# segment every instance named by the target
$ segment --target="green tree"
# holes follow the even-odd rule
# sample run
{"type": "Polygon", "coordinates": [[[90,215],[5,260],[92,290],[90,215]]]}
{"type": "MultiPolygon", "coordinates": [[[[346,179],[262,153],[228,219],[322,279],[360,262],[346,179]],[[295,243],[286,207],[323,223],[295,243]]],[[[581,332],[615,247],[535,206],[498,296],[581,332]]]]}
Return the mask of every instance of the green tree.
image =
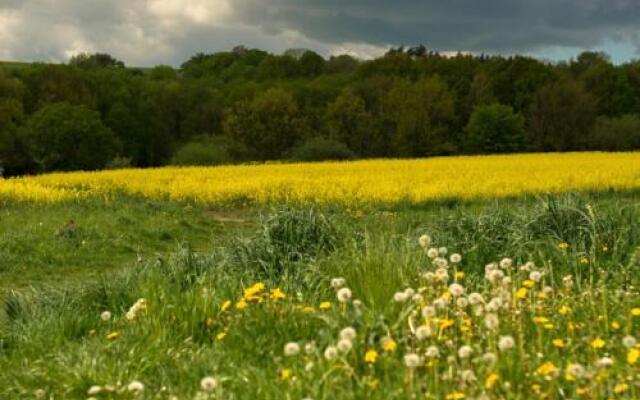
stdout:
{"type": "Polygon", "coordinates": [[[601,117],[597,120],[594,128],[587,145],[591,149],[613,151],[635,151],[640,150],[640,115],[636,114],[628,114],[617,117],[601,117]]]}
{"type": "Polygon", "coordinates": [[[85,106],[77,106],[66,103],[56,103],[44,107],[31,117],[22,131],[23,138],[32,161],[38,166],[39,171],[66,170],[91,170],[103,168],[112,159],[117,155],[119,148],[119,143],[113,132],[103,125],[97,112],[93,111],[85,106]]]}
{"type": "Polygon", "coordinates": [[[299,112],[298,106],[291,93],[279,88],[272,88],[258,95],[251,102],[245,101],[237,103],[231,109],[227,110],[224,125],[224,130],[227,135],[245,145],[248,149],[253,150],[259,159],[276,159],[281,157],[289,150],[302,138],[304,131],[304,124],[299,112]]]}
{"type": "Polygon", "coordinates": [[[566,79],[559,82],[544,86],[538,90],[529,109],[528,143],[533,150],[542,151],[569,151],[578,150],[584,147],[585,138],[590,132],[594,123],[597,104],[595,98],[587,92],[581,83],[570,79],[566,79]]]}
{"type": "Polygon", "coordinates": [[[454,100],[445,83],[437,77],[431,77],[422,79],[414,83],[406,80],[397,80],[391,89],[383,100],[384,117],[390,122],[393,128],[393,134],[390,145],[394,150],[394,154],[403,157],[412,157],[439,154],[445,154],[454,151],[455,145],[455,138],[451,136],[450,126],[455,119],[454,100]]]}
{"type": "Polygon", "coordinates": [[[466,145],[468,150],[473,153],[488,153],[492,154],[517,152],[523,150],[524,146],[524,119],[522,115],[513,112],[512,107],[496,103],[489,105],[482,105],[475,108],[465,129],[466,135],[466,145]]]}
{"type": "Polygon", "coordinates": [[[366,109],[365,103],[363,99],[349,90],[346,90],[331,103],[329,105],[327,109],[326,119],[331,137],[347,145],[347,147],[360,156],[371,155],[372,141],[377,141],[372,124],[372,117],[366,109]]]}
{"type": "Polygon", "coordinates": [[[24,115],[22,103],[22,99],[24,95],[25,89],[21,82],[14,78],[7,76],[0,68],[0,176],[5,175],[13,175],[25,172],[26,165],[23,146],[17,134],[18,128],[23,121],[24,115]]]}

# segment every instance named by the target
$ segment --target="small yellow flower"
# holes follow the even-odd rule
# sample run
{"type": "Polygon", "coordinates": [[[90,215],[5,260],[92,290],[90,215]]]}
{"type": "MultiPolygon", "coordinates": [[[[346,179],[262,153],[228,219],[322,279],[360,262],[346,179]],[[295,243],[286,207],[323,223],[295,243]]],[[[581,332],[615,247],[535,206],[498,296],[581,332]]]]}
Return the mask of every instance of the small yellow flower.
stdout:
{"type": "Polygon", "coordinates": [[[554,339],[552,342],[554,346],[554,347],[559,348],[564,348],[566,345],[564,341],[565,340],[559,339],[554,339]]]}
{"type": "Polygon", "coordinates": [[[535,285],[535,281],[531,280],[525,280],[522,282],[522,286],[529,289],[533,288],[535,285]]]}
{"type": "Polygon", "coordinates": [[[292,371],[290,369],[286,369],[286,368],[281,370],[279,375],[280,379],[280,380],[285,381],[290,379],[292,375],[292,371]]]}
{"type": "Polygon", "coordinates": [[[524,299],[526,298],[528,293],[528,289],[524,287],[520,288],[516,291],[516,298],[520,299],[524,299]]]}
{"type": "Polygon", "coordinates": [[[586,257],[581,257],[580,260],[580,264],[587,265],[585,264],[589,264],[589,259],[586,257]]]}
{"type": "Polygon", "coordinates": [[[441,330],[444,330],[454,325],[455,323],[455,321],[450,319],[443,319],[439,321],[438,324],[441,330]]]}
{"type": "Polygon", "coordinates": [[[558,244],[558,247],[563,250],[567,250],[565,249],[569,248],[569,244],[566,242],[562,242],[558,244]]]}
{"type": "Polygon", "coordinates": [[[446,400],[461,400],[465,399],[465,394],[461,392],[453,392],[446,395],[446,400]]]}
{"type": "Polygon", "coordinates": [[[628,389],[628,385],[625,383],[619,383],[614,386],[614,393],[619,394],[623,393],[624,392],[628,389]]]}
{"type": "Polygon", "coordinates": [[[454,276],[456,280],[460,280],[464,278],[465,274],[465,273],[461,271],[457,271],[459,272],[456,272],[454,276]]]}
{"type": "Polygon", "coordinates": [[[559,310],[559,314],[564,316],[571,312],[571,308],[565,305],[562,305],[559,310]]]}
{"type": "Polygon", "coordinates": [[[331,303],[328,301],[323,301],[325,302],[321,302],[319,306],[319,309],[323,310],[330,309],[331,307],[331,303]]]}
{"type": "Polygon", "coordinates": [[[370,349],[365,353],[365,357],[364,358],[367,363],[371,364],[375,363],[378,357],[378,352],[372,349],[370,349]]]}
{"type": "Polygon", "coordinates": [[[94,329],[92,329],[88,332],[89,336],[94,336],[96,334],[96,330],[94,329]]]}
{"type": "Polygon", "coordinates": [[[386,338],[388,339],[384,339],[382,345],[384,351],[387,352],[393,352],[395,351],[397,347],[397,343],[392,339],[390,338],[386,338]]]}
{"type": "Polygon", "coordinates": [[[532,383],[531,388],[535,393],[539,393],[541,389],[541,386],[538,384],[533,384],[532,383]]]}
{"type": "Polygon", "coordinates": [[[557,372],[557,368],[553,363],[549,362],[545,362],[536,369],[536,373],[541,376],[546,377],[551,375],[557,372]]]}
{"type": "Polygon", "coordinates": [[[549,323],[549,319],[547,317],[541,316],[537,316],[533,318],[533,322],[536,324],[541,325],[549,323]]]}
{"type": "Polygon", "coordinates": [[[284,299],[286,298],[286,294],[279,288],[275,288],[270,291],[270,299],[273,300],[279,300],[284,299]]]}
{"type": "Polygon", "coordinates": [[[314,307],[310,306],[306,306],[301,309],[301,310],[303,313],[308,314],[314,313],[315,311],[314,307]]]}
{"type": "Polygon", "coordinates": [[[619,330],[621,327],[621,325],[616,321],[615,321],[611,323],[611,329],[615,331],[619,330]]]}
{"type": "Polygon", "coordinates": [[[640,357],[640,350],[636,348],[633,348],[628,351],[627,356],[627,362],[631,365],[635,365],[640,357]]]}
{"type": "Polygon", "coordinates": [[[605,341],[600,338],[595,338],[591,343],[591,347],[594,349],[600,349],[604,347],[606,343],[605,341]]]}
{"type": "Polygon", "coordinates": [[[248,305],[248,304],[245,299],[241,299],[235,304],[235,308],[239,310],[241,310],[245,309],[248,305]]]}
{"type": "Polygon", "coordinates": [[[118,331],[114,331],[107,334],[106,337],[109,340],[113,340],[117,339],[120,336],[120,332],[118,331]]]}
{"type": "Polygon", "coordinates": [[[231,301],[229,300],[225,300],[221,306],[221,311],[225,311],[230,307],[231,303],[231,301]]]}
{"type": "Polygon", "coordinates": [[[576,388],[576,394],[580,396],[584,395],[588,393],[588,389],[586,388],[576,388]]]}
{"type": "Polygon", "coordinates": [[[206,321],[206,326],[209,327],[209,328],[213,326],[214,322],[213,318],[209,317],[208,317],[206,321]]]}
{"type": "Polygon", "coordinates": [[[226,331],[220,331],[216,336],[216,340],[221,341],[226,337],[227,333],[226,331]]]}
{"type": "Polygon", "coordinates": [[[244,292],[244,296],[245,298],[252,297],[261,292],[265,288],[265,284],[261,282],[256,283],[250,287],[245,289],[244,292]]]}
{"type": "Polygon", "coordinates": [[[640,308],[633,308],[631,311],[631,315],[634,316],[640,316],[640,308]]]}
{"type": "Polygon", "coordinates": [[[486,389],[490,389],[497,383],[499,379],[499,375],[495,373],[493,373],[488,375],[485,381],[485,387],[486,389]]]}

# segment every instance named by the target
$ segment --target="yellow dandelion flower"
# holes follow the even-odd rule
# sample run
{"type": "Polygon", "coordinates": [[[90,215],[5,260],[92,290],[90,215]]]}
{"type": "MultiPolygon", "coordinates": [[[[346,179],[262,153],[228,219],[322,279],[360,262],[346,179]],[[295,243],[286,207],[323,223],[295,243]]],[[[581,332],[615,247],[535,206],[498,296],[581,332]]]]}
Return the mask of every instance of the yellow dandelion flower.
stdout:
{"type": "Polygon", "coordinates": [[[310,306],[306,306],[301,309],[301,310],[303,313],[310,314],[315,312],[315,311],[314,307],[310,306]]]}
{"type": "Polygon", "coordinates": [[[589,264],[589,259],[586,257],[581,257],[580,260],[580,264],[587,265],[585,264],[589,264]]]}
{"type": "Polygon", "coordinates": [[[616,321],[615,321],[611,323],[611,329],[614,331],[616,331],[620,329],[621,327],[620,323],[616,321]]]}
{"type": "Polygon", "coordinates": [[[576,388],[576,394],[580,396],[584,395],[588,393],[588,389],[586,388],[576,388]]]}
{"type": "Polygon", "coordinates": [[[290,369],[286,369],[286,368],[281,370],[279,376],[280,380],[285,381],[289,380],[292,376],[292,372],[290,369]]]}
{"type": "Polygon", "coordinates": [[[279,300],[284,299],[286,298],[286,294],[279,288],[275,288],[270,291],[270,299],[273,300],[279,300]]]}
{"type": "Polygon", "coordinates": [[[555,327],[556,326],[552,323],[547,323],[543,325],[544,328],[548,330],[553,330],[555,327]]]}
{"type": "Polygon", "coordinates": [[[633,308],[631,311],[631,315],[634,316],[640,316],[640,308],[633,308]]]}
{"type": "Polygon", "coordinates": [[[629,387],[628,384],[624,383],[619,383],[614,386],[614,393],[619,394],[623,393],[623,392],[627,391],[628,387],[629,387]]]}
{"type": "Polygon", "coordinates": [[[590,344],[593,349],[600,349],[604,347],[606,343],[605,341],[600,338],[597,338],[592,341],[591,342],[590,344]]]}
{"type": "Polygon", "coordinates": [[[441,319],[438,323],[439,326],[441,330],[444,330],[454,325],[455,323],[455,321],[450,319],[441,319]]]}
{"type": "Polygon", "coordinates": [[[465,399],[465,394],[461,392],[453,392],[446,395],[446,400],[461,400],[465,399]]]}
{"type": "Polygon", "coordinates": [[[221,311],[225,311],[231,306],[231,302],[230,300],[226,300],[222,303],[221,307],[221,311]]]}
{"type": "Polygon", "coordinates": [[[557,368],[553,363],[549,362],[545,362],[536,369],[536,373],[541,376],[546,377],[547,377],[557,372],[557,368]]]}
{"type": "Polygon", "coordinates": [[[569,244],[566,242],[562,242],[558,244],[558,246],[560,249],[565,250],[569,248],[569,244]]]}
{"type": "Polygon", "coordinates": [[[457,271],[459,272],[456,272],[454,276],[456,280],[460,280],[464,278],[465,274],[465,273],[461,271],[457,271]]]}
{"type": "Polygon", "coordinates": [[[114,331],[107,334],[106,337],[109,340],[113,340],[117,339],[120,336],[120,332],[118,331],[114,331]]]}
{"type": "Polygon", "coordinates": [[[554,346],[554,347],[559,348],[563,348],[567,345],[566,344],[563,339],[554,339],[552,342],[554,346]]]}
{"type": "Polygon", "coordinates": [[[235,304],[235,308],[239,310],[241,310],[245,309],[248,305],[247,301],[245,299],[241,299],[235,304]]]}
{"type": "Polygon", "coordinates": [[[640,350],[636,348],[633,348],[628,351],[627,356],[627,362],[631,365],[635,365],[640,357],[640,350]]]}
{"type": "Polygon", "coordinates": [[[96,334],[96,330],[94,329],[92,329],[88,332],[89,336],[94,336],[96,334]]]}
{"type": "Polygon", "coordinates": [[[498,382],[499,378],[499,375],[495,373],[493,373],[488,375],[485,381],[485,388],[488,389],[492,389],[494,385],[498,382]]]}
{"type": "Polygon", "coordinates": [[[516,298],[519,299],[524,299],[526,298],[528,293],[528,289],[524,287],[520,288],[516,291],[516,298]]]}
{"type": "Polygon", "coordinates": [[[397,347],[397,343],[392,339],[390,338],[388,338],[384,340],[382,344],[382,347],[385,352],[393,352],[395,351],[397,347]]]}
{"type": "Polygon", "coordinates": [[[533,384],[532,383],[531,388],[535,393],[539,393],[541,389],[541,385],[537,384],[533,384]]]}
{"type": "Polygon", "coordinates": [[[562,305],[559,310],[559,314],[564,316],[571,312],[571,308],[565,305],[562,305]]]}
{"type": "Polygon", "coordinates": [[[531,280],[525,280],[522,282],[522,286],[529,289],[533,288],[535,285],[535,281],[531,280]]]}
{"type": "Polygon", "coordinates": [[[549,319],[546,317],[542,316],[538,316],[533,318],[533,322],[536,324],[541,325],[549,323],[549,319]]]}
{"type": "Polygon", "coordinates": [[[216,336],[216,340],[221,341],[227,336],[227,332],[225,331],[220,331],[216,336]]]}
{"type": "Polygon", "coordinates": [[[253,297],[259,293],[265,288],[265,284],[261,282],[256,283],[250,287],[245,289],[244,292],[244,297],[246,298],[253,297]]]}
{"type": "Polygon", "coordinates": [[[378,352],[372,349],[369,349],[365,354],[364,359],[367,363],[371,364],[375,363],[378,357],[378,352]]]}
{"type": "Polygon", "coordinates": [[[324,301],[319,304],[319,309],[323,310],[330,309],[332,305],[331,304],[329,301],[324,301]]]}

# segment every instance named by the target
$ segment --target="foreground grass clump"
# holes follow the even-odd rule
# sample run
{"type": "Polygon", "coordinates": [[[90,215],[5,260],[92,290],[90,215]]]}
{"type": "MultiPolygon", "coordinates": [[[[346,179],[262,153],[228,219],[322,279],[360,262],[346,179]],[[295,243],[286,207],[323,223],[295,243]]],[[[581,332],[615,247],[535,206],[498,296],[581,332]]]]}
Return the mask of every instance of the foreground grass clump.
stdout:
{"type": "Polygon", "coordinates": [[[123,193],[155,200],[173,200],[204,204],[276,204],[282,202],[357,205],[376,203],[391,204],[406,203],[413,204],[432,200],[500,198],[535,194],[580,191],[629,191],[640,189],[640,152],[625,153],[592,153],[530,154],[495,156],[453,157],[407,160],[376,160],[345,162],[251,165],[202,168],[175,168],[141,169],[79,173],[52,174],[0,181],[0,199],[52,202],[90,197],[113,197],[123,193]]]}
{"type": "Polygon", "coordinates": [[[638,398],[640,366],[640,299],[638,295],[640,263],[637,200],[631,198],[570,196],[537,202],[501,202],[460,206],[345,213],[339,210],[275,209],[264,217],[255,229],[208,251],[195,253],[187,246],[172,254],[147,257],[134,269],[125,269],[81,286],[58,286],[11,292],[4,298],[0,329],[0,398],[109,399],[242,399],[246,398],[377,399],[427,398],[431,399],[638,398]],[[279,266],[260,271],[259,265],[279,266]]]}

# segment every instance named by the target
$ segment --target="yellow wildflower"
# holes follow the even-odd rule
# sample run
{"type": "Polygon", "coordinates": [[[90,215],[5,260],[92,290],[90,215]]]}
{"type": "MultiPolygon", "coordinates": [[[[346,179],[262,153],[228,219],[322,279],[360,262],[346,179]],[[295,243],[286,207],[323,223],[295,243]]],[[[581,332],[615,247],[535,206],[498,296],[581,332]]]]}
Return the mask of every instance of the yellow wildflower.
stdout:
{"type": "Polygon", "coordinates": [[[444,330],[454,325],[455,323],[455,321],[450,319],[443,319],[439,321],[438,324],[441,330],[444,330]]]}
{"type": "Polygon", "coordinates": [[[270,299],[273,300],[278,300],[285,299],[286,297],[285,293],[279,288],[275,288],[270,291],[270,299]]]}
{"type": "Polygon", "coordinates": [[[563,250],[567,250],[565,249],[569,248],[569,244],[566,242],[562,242],[558,244],[558,247],[563,250]]]}
{"type": "Polygon", "coordinates": [[[635,365],[640,357],[640,350],[637,348],[633,348],[628,351],[627,356],[627,362],[631,365],[635,365]]]}
{"type": "Polygon", "coordinates": [[[227,333],[226,331],[220,331],[216,336],[216,340],[221,341],[226,337],[227,333]]]}
{"type": "Polygon", "coordinates": [[[292,371],[289,369],[285,369],[287,368],[280,370],[280,380],[285,381],[290,379],[292,375],[292,371]]]}
{"type": "Polygon", "coordinates": [[[546,377],[547,377],[557,372],[557,368],[553,363],[549,362],[545,362],[536,369],[536,373],[541,376],[546,377]]]}
{"type": "Polygon", "coordinates": [[[367,363],[371,364],[375,363],[378,357],[378,352],[372,349],[370,349],[365,353],[365,357],[364,358],[367,363]]]}
{"type": "Polygon", "coordinates": [[[554,346],[554,347],[559,348],[564,348],[566,345],[564,341],[565,340],[559,339],[554,339],[552,342],[554,346]]]}
{"type": "Polygon", "coordinates": [[[301,310],[303,313],[310,314],[315,312],[315,311],[314,307],[310,306],[306,306],[301,309],[301,310]]]}
{"type": "Polygon", "coordinates": [[[331,307],[331,303],[328,301],[323,301],[325,302],[321,302],[319,306],[319,309],[323,310],[330,309],[331,307]]]}
{"type": "Polygon", "coordinates": [[[397,347],[397,343],[392,339],[391,338],[387,338],[383,340],[382,346],[384,351],[387,352],[393,352],[395,351],[397,347]]]}
{"type": "Polygon", "coordinates": [[[589,264],[589,259],[586,257],[581,257],[580,259],[580,263],[584,265],[589,264]]]}
{"type": "Polygon", "coordinates": [[[256,283],[250,287],[245,289],[244,292],[244,297],[247,298],[253,297],[259,293],[265,288],[265,284],[261,282],[256,283]]]}
{"type": "Polygon", "coordinates": [[[120,336],[120,332],[118,331],[114,331],[107,334],[106,337],[109,340],[114,340],[120,336]]]}
{"type": "Polygon", "coordinates": [[[465,273],[461,271],[457,271],[459,272],[456,272],[454,276],[456,280],[460,280],[464,278],[465,274],[465,273]]]}
{"type": "Polygon", "coordinates": [[[245,309],[248,305],[248,304],[245,299],[241,299],[235,304],[235,308],[239,310],[241,310],[245,309]]]}
{"type": "Polygon", "coordinates": [[[221,306],[221,311],[225,311],[230,307],[231,303],[231,301],[229,300],[225,300],[221,306]]]}
{"type": "Polygon", "coordinates": [[[208,317],[206,321],[206,326],[209,327],[213,326],[214,322],[213,318],[209,317],[208,317]]]}
{"type": "Polygon", "coordinates": [[[611,323],[611,329],[615,331],[619,330],[621,327],[621,325],[616,321],[615,321],[611,323]]]}
{"type": "Polygon", "coordinates": [[[623,393],[624,392],[629,388],[628,384],[624,383],[619,383],[614,386],[614,393],[619,394],[623,393]]]}
{"type": "Polygon", "coordinates": [[[588,393],[588,389],[586,388],[576,388],[576,394],[580,396],[584,395],[588,393]]]}
{"type": "Polygon", "coordinates": [[[564,316],[571,312],[571,308],[565,305],[562,305],[559,310],[559,314],[564,316]]]}
{"type": "Polygon", "coordinates": [[[640,308],[633,308],[631,311],[631,315],[634,316],[640,316],[640,308]]]}
{"type": "Polygon", "coordinates": [[[465,394],[461,392],[453,392],[446,395],[446,400],[461,400],[465,399],[465,394]]]}
{"type": "Polygon", "coordinates": [[[605,341],[600,338],[596,338],[590,344],[593,349],[600,349],[604,347],[606,343],[605,341]]]}
{"type": "Polygon", "coordinates": [[[525,280],[522,282],[522,286],[529,289],[533,288],[535,285],[535,281],[531,280],[525,280]]]}
{"type": "Polygon", "coordinates": [[[490,389],[496,384],[499,379],[499,375],[495,373],[492,373],[488,375],[485,381],[485,387],[486,389],[490,389]]]}
{"type": "Polygon", "coordinates": [[[526,298],[528,293],[528,289],[524,287],[520,288],[516,291],[516,298],[521,299],[522,299],[526,298]]]}
{"type": "Polygon", "coordinates": [[[541,325],[549,323],[549,319],[546,317],[542,316],[538,316],[533,318],[533,322],[536,324],[541,325]]]}

